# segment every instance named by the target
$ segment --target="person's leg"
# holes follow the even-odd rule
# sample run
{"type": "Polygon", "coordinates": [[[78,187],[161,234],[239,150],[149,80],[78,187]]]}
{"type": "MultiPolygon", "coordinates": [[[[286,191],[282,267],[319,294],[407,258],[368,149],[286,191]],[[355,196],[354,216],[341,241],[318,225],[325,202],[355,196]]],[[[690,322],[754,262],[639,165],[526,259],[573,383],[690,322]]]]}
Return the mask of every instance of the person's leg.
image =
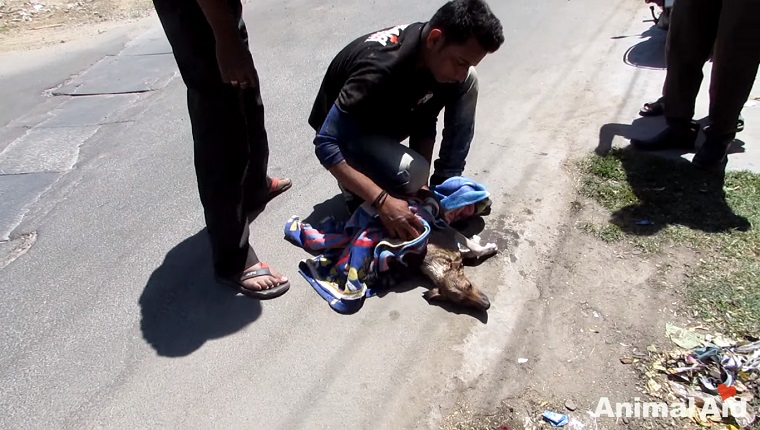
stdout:
{"type": "Polygon", "coordinates": [[[735,136],[737,130],[736,123],[744,104],[748,99],[756,77],[760,60],[760,0],[745,0],[739,1],[723,0],[715,49],[710,90],[710,124],[705,130],[707,138],[705,143],[693,160],[694,164],[701,167],[714,168],[725,162],[728,146],[735,136]]]}
{"type": "Polygon", "coordinates": [[[703,77],[703,68],[710,55],[716,39],[720,9],[720,2],[713,0],[692,0],[677,2],[674,6],[669,34],[669,42],[667,64],[667,72],[664,91],[665,103],[665,116],[669,123],[682,124],[693,120],[696,100],[703,77]]]}
{"type": "MultiPolygon", "coordinates": [[[[427,183],[430,166],[423,156],[392,138],[380,136],[366,136],[349,143],[342,150],[347,163],[352,167],[365,175],[382,188],[392,195],[397,196],[413,195],[427,183]]],[[[346,197],[350,212],[362,203],[359,197],[347,190],[341,184],[341,189],[346,197]]]]}
{"type": "MultiPolygon", "coordinates": [[[[246,119],[243,113],[241,91],[229,85],[225,85],[221,79],[216,59],[215,44],[213,33],[197,3],[172,0],[154,0],[156,9],[170,44],[181,75],[188,89],[187,100],[194,145],[194,161],[199,192],[211,244],[214,270],[217,276],[224,278],[239,278],[244,269],[255,268],[259,261],[248,242],[249,235],[248,222],[244,212],[244,178],[248,163],[249,152],[246,119]]],[[[255,289],[266,288],[277,275],[257,277],[246,282],[246,286],[255,289]]]]}
{"type": "Polygon", "coordinates": [[[636,147],[643,150],[681,149],[693,149],[699,127],[693,121],[696,100],[703,77],[702,69],[709,56],[714,44],[720,10],[720,3],[713,0],[676,1],[672,12],[668,35],[667,70],[663,91],[664,111],[668,126],[663,132],[648,140],[632,140],[631,143],[636,147]]]}
{"type": "Polygon", "coordinates": [[[430,186],[433,187],[454,176],[461,176],[465,168],[466,160],[474,134],[475,119],[479,86],[475,68],[471,67],[468,76],[465,81],[461,83],[458,93],[444,108],[444,126],[442,140],[438,158],[434,163],[434,171],[430,181],[430,186]]]}
{"type": "MultiPolygon", "coordinates": [[[[661,91],[661,97],[653,102],[648,102],[643,105],[639,112],[640,116],[659,116],[664,114],[664,97],[666,88],[665,83],[664,81],[661,91]]],[[[665,48],[665,58],[666,70],[667,68],[667,58],[669,53],[670,47],[670,41],[671,37],[669,27],[666,35],[665,48]]]]}
{"type": "MultiPolygon", "coordinates": [[[[261,95],[258,74],[254,69],[256,85],[241,91],[240,108],[243,113],[245,121],[249,151],[249,164],[245,177],[244,190],[245,202],[244,206],[246,212],[250,212],[263,210],[267,203],[273,198],[290,188],[292,182],[287,178],[271,178],[267,176],[269,153],[268,137],[265,125],[265,111],[261,95]]],[[[244,22],[241,18],[239,28],[247,47],[248,44],[248,32],[244,22]]]]}

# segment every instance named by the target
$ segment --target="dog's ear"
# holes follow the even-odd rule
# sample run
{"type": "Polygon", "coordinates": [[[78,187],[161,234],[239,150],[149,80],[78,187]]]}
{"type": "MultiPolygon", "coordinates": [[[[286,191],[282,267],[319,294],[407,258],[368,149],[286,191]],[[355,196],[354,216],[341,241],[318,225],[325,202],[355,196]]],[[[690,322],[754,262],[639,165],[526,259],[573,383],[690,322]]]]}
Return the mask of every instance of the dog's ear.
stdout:
{"type": "Polygon", "coordinates": [[[433,288],[423,293],[423,297],[429,302],[444,300],[443,296],[439,292],[438,288],[433,288]]]}

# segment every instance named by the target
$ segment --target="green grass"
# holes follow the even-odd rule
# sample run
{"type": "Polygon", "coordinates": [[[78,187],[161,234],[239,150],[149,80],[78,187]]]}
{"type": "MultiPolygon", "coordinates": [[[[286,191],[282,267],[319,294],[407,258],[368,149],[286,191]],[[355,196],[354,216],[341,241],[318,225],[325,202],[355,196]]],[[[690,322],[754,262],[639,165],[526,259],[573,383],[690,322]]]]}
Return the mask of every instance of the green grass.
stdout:
{"type": "Polygon", "coordinates": [[[607,242],[628,240],[645,252],[656,253],[669,246],[681,246],[700,251],[702,260],[692,268],[687,285],[687,303],[701,317],[726,333],[760,335],[760,175],[747,172],[709,173],[698,170],[684,160],[672,160],[623,149],[613,149],[607,156],[589,156],[579,163],[582,172],[581,193],[611,212],[610,223],[605,225],[583,225],[584,230],[607,242]]]}

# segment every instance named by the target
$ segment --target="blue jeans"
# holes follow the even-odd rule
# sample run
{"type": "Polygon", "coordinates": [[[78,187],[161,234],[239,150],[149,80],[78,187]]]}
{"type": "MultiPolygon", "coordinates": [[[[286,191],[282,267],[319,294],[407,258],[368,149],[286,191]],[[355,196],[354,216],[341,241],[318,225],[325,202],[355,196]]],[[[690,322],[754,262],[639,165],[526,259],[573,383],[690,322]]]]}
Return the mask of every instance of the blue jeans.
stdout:
{"type": "MultiPolygon", "coordinates": [[[[391,194],[399,196],[415,194],[427,182],[430,166],[427,160],[420,154],[392,138],[381,136],[367,136],[347,144],[342,150],[345,160],[350,166],[364,174],[379,186],[391,194]]],[[[348,192],[341,186],[345,196],[350,200],[358,197],[348,192]]]]}

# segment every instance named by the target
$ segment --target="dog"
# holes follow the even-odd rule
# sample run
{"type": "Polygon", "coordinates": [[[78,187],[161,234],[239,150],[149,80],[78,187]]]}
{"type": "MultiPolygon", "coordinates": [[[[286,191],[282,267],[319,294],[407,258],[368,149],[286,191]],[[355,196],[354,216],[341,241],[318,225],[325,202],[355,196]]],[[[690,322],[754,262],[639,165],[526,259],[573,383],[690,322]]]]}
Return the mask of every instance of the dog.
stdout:
{"type": "Polygon", "coordinates": [[[395,267],[389,271],[390,278],[386,282],[397,283],[414,272],[419,272],[434,285],[422,295],[429,303],[440,302],[446,302],[485,312],[490,308],[490,301],[486,294],[479,290],[466,276],[464,269],[466,261],[489,257],[497,253],[498,249],[497,245],[492,243],[481,244],[481,239],[478,235],[468,238],[448,224],[445,228],[431,229],[424,254],[405,259],[406,267],[395,267]]]}
{"type": "Polygon", "coordinates": [[[487,311],[490,307],[490,302],[487,296],[469,281],[464,272],[464,261],[492,256],[498,252],[497,244],[489,243],[482,245],[480,237],[475,235],[470,239],[448,225],[445,229],[431,230],[425,255],[419,269],[435,286],[423,295],[430,302],[440,301],[449,302],[478,310],[487,311]]]}

